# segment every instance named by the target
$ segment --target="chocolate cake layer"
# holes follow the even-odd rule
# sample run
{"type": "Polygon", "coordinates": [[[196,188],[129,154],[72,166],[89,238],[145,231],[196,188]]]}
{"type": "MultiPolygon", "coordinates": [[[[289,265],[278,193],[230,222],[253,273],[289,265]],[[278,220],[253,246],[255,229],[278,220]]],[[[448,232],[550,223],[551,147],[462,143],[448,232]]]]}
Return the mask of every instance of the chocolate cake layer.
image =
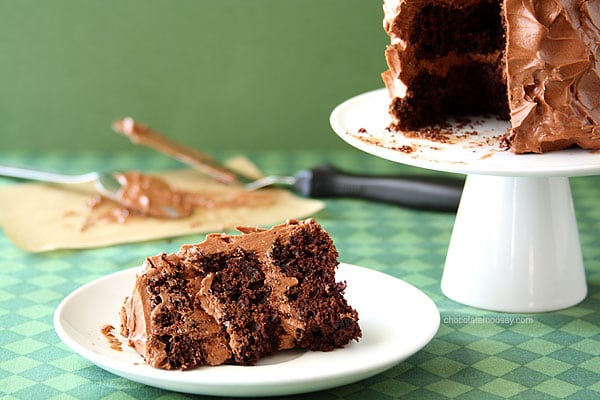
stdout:
{"type": "Polygon", "coordinates": [[[415,58],[420,59],[433,59],[444,56],[453,51],[459,54],[473,53],[478,54],[485,54],[495,51],[500,51],[504,49],[503,28],[500,16],[501,12],[501,5],[497,2],[483,2],[460,7],[455,4],[449,4],[429,2],[416,12],[409,36],[410,45],[415,47],[415,58]]]}

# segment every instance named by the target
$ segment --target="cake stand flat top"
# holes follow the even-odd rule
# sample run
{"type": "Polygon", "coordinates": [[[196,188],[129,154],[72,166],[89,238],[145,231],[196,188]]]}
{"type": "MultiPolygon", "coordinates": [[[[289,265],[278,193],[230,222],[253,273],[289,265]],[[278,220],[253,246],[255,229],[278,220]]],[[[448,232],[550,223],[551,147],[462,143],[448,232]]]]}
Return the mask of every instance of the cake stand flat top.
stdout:
{"type": "Polygon", "coordinates": [[[331,114],[330,123],[335,132],[344,140],[356,148],[379,157],[412,166],[441,171],[468,174],[478,174],[504,176],[527,177],[576,176],[600,174],[600,151],[593,151],[578,149],[571,149],[541,154],[527,154],[517,155],[500,147],[500,140],[510,127],[509,121],[501,121],[494,117],[486,117],[478,116],[457,121],[448,121],[448,127],[434,130],[434,138],[426,138],[389,131],[387,127],[392,123],[388,112],[389,98],[386,89],[378,89],[353,97],[336,107],[331,114]]]}

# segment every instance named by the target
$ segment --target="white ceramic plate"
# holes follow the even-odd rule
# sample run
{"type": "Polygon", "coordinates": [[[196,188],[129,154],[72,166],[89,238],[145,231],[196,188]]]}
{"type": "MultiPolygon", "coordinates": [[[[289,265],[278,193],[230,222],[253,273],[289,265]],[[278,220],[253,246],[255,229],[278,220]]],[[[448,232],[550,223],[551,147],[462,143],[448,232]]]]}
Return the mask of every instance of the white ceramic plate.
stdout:
{"type": "Polygon", "coordinates": [[[401,163],[418,167],[449,172],[506,176],[567,176],[594,175],[600,173],[600,152],[577,149],[564,150],[542,154],[528,154],[516,155],[499,147],[500,138],[510,129],[509,121],[500,121],[495,118],[472,117],[470,123],[448,121],[452,127],[452,134],[447,135],[447,143],[420,138],[408,137],[401,133],[391,132],[386,129],[392,123],[388,113],[389,99],[387,89],[379,89],[350,98],[335,108],[330,117],[330,122],[333,129],[341,138],[356,148],[379,157],[401,163]]]}
{"type": "Polygon", "coordinates": [[[137,268],[122,271],[105,277],[88,284],[75,291],[62,301],[54,314],[54,326],[59,337],[73,350],[105,370],[134,381],[169,390],[198,394],[224,396],[260,396],[283,395],[321,390],[346,384],[375,375],[399,363],[425,346],[435,335],[439,326],[439,312],[432,300],[419,290],[403,281],[386,274],[353,265],[341,264],[337,273],[337,279],[347,281],[346,298],[359,313],[363,337],[359,342],[353,342],[344,348],[330,352],[286,351],[264,359],[256,366],[232,366],[202,367],[187,371],[170,371],[155,369],[147,365],[137,353],[123,343],[121,351],[113,350],[101,330],[107,323],[115,327],[115,336],[124,342],[118,333],[120,308],[125,297],[132,290],[137,268]]]}

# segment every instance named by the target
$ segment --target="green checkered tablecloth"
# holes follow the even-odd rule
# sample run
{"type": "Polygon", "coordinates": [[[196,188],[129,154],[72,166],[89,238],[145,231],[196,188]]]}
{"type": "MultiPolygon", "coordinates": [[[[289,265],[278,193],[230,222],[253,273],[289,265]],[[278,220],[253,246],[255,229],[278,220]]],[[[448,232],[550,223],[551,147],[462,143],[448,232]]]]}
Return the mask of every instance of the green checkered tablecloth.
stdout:
{"type": "MultiPolygon", "coordinates": [[[[404,362],[374,377],[342,387],[294,397],[310,399],[362,399],[417,398],[497,399],[515,396],[531,399],[573,398],[572,399],[600,398],[600,247],[597,242],[600,226],[600,177],[571,178],[589,290],[587,299],[577,306],[557,312],[525,315],[495,313],[463,306],[444,297],[440,290],[440,280],[454,219],[452,214],[417,211],[352,199],[327,200],[325,209],[314,216],[331,234],[339,250],[341,261],[379,270],[407,281],[422,290],[434,300],[441,312],[441,326],[435,338],[423,349],[404,362]]],[[[52,318],[57,304],[69,293],[83,284],[113,272],[139,265],[146,255],[174,251],[183,243],[202,240],[204,235],[78,251],[58,251],[40,254],[29,254],[17,248],[0,232],[0,397],[8,399],[170,399],[203,398],[165,391],[135,383],[106,372],[73,352],[60,341],[53,329],[52,318]]],[[[162,156],[136,150],[114,154],[46,154],[0,153],[0,162],[25,165],[72,173],[111,168],[152,170],[176,167],[174,162],[162,156]]],[[[351,149],[337,152],[261,152],[247,155],[266,172],[282,174],[328,162],[351,171],[375,173],[431,173],[378,159],[351,149]]],[[[9,179],[0,178],[0,185],[13,184],[9,179]]],[[[233,154],[216,154],[225,157],[233,154]]]]}

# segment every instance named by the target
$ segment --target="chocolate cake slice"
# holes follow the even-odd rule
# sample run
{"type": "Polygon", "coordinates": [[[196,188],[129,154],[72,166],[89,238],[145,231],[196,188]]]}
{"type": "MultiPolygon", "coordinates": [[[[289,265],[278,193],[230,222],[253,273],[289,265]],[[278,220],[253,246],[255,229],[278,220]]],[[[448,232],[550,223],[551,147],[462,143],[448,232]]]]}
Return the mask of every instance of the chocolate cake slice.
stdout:
{"type": "Polygon", "coordinates": [[[210,234],[203,243],[182,246],[176,254],[160,254],[146,259],[143,270],[136,278],[133,293],[125,299],[121,312],[121,333],[128,338],[129,343],[153,367],[167,369],[188,369],[200,366],[225,364],[253,365],[261,358],[279,350],[297,348],[326,351],[341,347],[361,337],[357,313],[343,297],[344,283],[336,281],[337,251],[328,233],[313,219],[302,221],[292,220],[267,230],[245,227],[238,228],[240,235],[210,234]]]}
{"type": "Polygon", "coordinates": [[[504,139],[504,144],[516,153],[540,153],[567,148],[574,145],[589,149],[600,149],[600,2],[587,0],[384,0],[384,29],[391,39],[385,53],[389,69],[381,75],[390,95],[391,130],[411,131],[444,122],[449,115],[495,114],[502,119],[510,119],[511,129],[504,139]]]}

